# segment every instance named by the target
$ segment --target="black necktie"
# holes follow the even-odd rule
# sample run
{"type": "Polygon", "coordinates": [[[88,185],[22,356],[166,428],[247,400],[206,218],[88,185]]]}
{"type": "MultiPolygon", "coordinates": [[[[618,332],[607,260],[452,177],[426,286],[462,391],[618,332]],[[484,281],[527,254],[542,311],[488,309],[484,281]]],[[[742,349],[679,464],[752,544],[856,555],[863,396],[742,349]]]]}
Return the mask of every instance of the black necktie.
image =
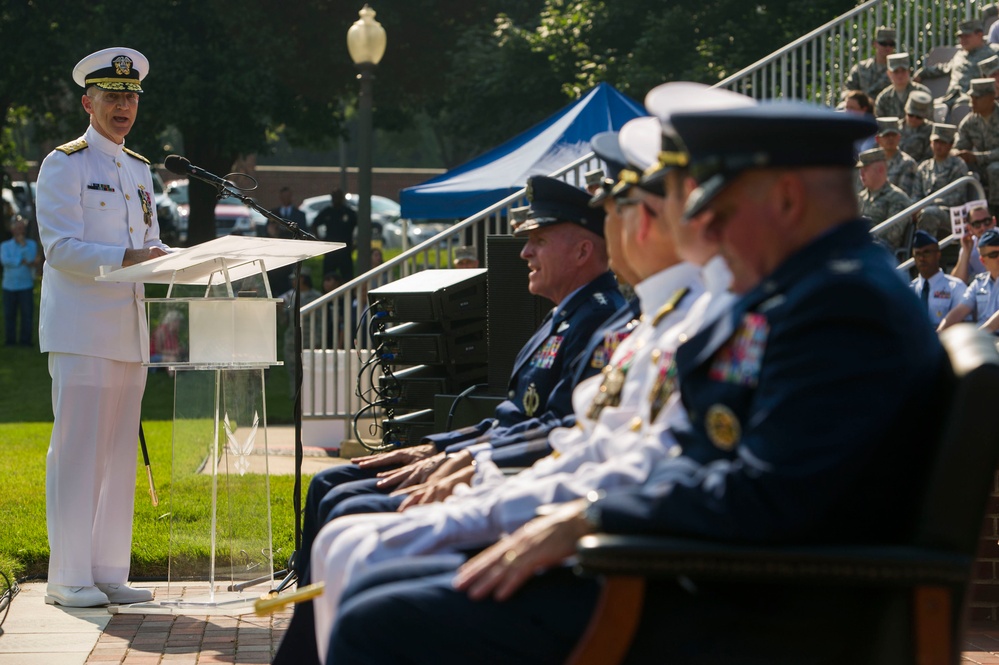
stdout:
{"type": "Polygon", "coordinates": [[[929,297],[929,285],[928,280],[924,280],[921,292],[921,298],[924,305],[928,305],[929,297]]]}

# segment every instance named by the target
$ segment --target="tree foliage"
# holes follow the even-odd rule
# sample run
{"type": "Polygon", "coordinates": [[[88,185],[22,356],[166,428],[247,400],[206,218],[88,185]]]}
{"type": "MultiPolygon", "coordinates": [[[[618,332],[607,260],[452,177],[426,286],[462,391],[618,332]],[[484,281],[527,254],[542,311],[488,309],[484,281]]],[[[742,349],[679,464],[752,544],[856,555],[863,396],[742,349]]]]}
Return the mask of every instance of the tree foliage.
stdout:
{"type": "MultiPolygon", "coordinates": [[[[240,155],[266,152],[279,135],[294,145],[328,147],[343,134],[357,96],[356,70],[347,53],[345,35],[361,6],[332,0],[246,0],[236,5],[218,0],[158,0],[132,12],[104,0],[76,3],[52,0],[0,0],[0,26],[5,42],[5,57],[0,65],[0,159],[6,167],[21,153],[27,118],[37,139],[56,135],[66,140],[78,134],[85,119],[69,72],[80,57],[110,44],[134,45],[151,59],[151,71],[130,145],[156,161],[169,152],[183,152],[194,164],[225,174],[240,155]]],[[[388,33],[388,47],[375,84],[375,124],[381,131],[428,126],[450,167],[526,129],[604,80],[640,101],[652,86],[668,80],[718,81],[854,6],[853,0],[759,0],[637,0],[626,4],[603,0],[480,0],[376,0],[377,17],[388,33]]],[[[213,191],[196,184],[192,186],[191,238],[196,241],[213,237],[213,191]]]]}

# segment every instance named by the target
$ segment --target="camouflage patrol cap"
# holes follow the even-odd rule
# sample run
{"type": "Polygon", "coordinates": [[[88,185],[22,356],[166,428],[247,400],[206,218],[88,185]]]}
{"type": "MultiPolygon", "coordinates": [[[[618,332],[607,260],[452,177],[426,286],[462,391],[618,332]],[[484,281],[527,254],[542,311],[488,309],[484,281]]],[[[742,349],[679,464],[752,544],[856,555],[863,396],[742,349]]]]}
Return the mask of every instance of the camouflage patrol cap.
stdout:
{"type": "Polygon", "coordinates": [[[980,73],[982,77],[990,77],[997,71],[999,71],[999,56],[993,55],[981,61],[978,65],[980,73]]]}
{"type": "Polygon", "coordinates": [[[957,35],[964,35],[971,34],[975,32],[983,32],[984,30],[983,22],[979,19],[969,19],[959,23],[957,35]]]}
{"type": "Polygon", "coordinates": [[[894,71],[900,69],[910,69],[911,67],[910,57],[908,53],[895,53],[887,56],[887,69],[890,71],[894,71]]]}
{"type": "Polygon", "coordinates": [[[919,90],[915,90],[910,93],[905,106],[905,113],[917,116],[927,120],[933,117],[934,112],[933,99],[930,94],[919,90]]]}
{"type": "Polygon", "coordinates": [[[940,123],[934,123],[930,137],[930,141],[939,140],[945,143],[953,144],[955,139],[957,128],[955,125],[940,123]]]}
{"type": "Polygon", "coordinates": [[[972,80],[969,93],[971,97],[995,96],[995,80],[992,78],[978,78],[972,80]]]}
{"type": "Polygon", "coordinates": [[[896,43],[896,30],[884,26],[880,26],[876,31],[875,36],[875,41],[882,43],[896,43]]]}
{"type": "Polygon", "coordinates": [[[886,161],[886,154],[882,148],[873,148],[860,153],[858,161],[855,166],[858,168],[868,166],[875,163],[886,161]]]}
{"type": "Polygon", "coordinates": [[[527,219],[527,214],[530,206],[514,207],[510,211],[511,222],[510,222],[512,229],[516,230],[517,227],[527,219]]]}
{"type": "Polygon", "coordinates": [[[899,118],[892,116],[884,116],[877,119],[878,129],[877,136],[884,136],[893,133],[900,133],[900,123],[899,118]]]}
{"type": "Polygon", "coordinates": [[[600,133],[591,138],[590,143],[594,152],[608,167],[608,177],[601,177],[600,187],[589,201],[590,207],[601,207],[616,183],[619,175],[626,167],[626,159],[620,149],[617,131],[610,131],[600,133]]]}
{"type": "Polygon", "coordinates": [[[584,179],[585,185],[588,187],[600,184],[604,178],[604,173],[603,169],[595,169],[584,173],[584,179]]]}

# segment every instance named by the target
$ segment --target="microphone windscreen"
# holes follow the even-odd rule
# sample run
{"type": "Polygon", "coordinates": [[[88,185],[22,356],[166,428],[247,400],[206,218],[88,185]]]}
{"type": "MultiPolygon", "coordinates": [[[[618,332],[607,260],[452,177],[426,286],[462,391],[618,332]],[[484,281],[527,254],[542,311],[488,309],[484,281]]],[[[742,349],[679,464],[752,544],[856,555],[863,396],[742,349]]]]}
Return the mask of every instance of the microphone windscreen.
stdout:
{"type": "Polygon", "coordinates": [[[187,158],[177,155],[170,155],[165,158],[164,164],[165,168],[171,172],[177,174],[184,175],[189,173],[190,162],[187,158]]]}

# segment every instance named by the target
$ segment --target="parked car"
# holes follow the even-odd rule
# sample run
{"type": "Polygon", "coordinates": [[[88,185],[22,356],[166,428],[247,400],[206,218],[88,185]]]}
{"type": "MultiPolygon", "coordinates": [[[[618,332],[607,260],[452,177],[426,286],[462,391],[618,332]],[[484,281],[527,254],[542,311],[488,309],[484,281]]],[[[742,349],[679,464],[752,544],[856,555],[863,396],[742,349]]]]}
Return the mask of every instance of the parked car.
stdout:
{"type": "Polygon", "coordinates": [[[157,172],[151,168],[155,203],[160,232],[160,237],[167,245],[177,245],[186,242],[187,231],[185,223],[182,234],[180,227],[181,223],[178,206],[167,193],[165,184],[157,172]]]}
{"type": "MultiPolygon", "coordinates": [[[[384,248],[402,248],[402,230],[401,209],[398,203],[389,198],[372,194],[371,201],[372,227],[372,239],[381,239],[384,248]]],[[[447,228],[447,225],[415,223],[408,220],[409,247],[418,244],[447,228]]],[[[305,198],[299,207],[305,214],[308,227],[312,231],[314,221],[319,212],[331,205],[331,199],[329,195],[305,198]]],[[[358,207],[358,194],[349,193],[344,196],[346,204],[356,212],[358,207]]]]}
{"type": "MultiPolygon", "coordinates": [[[[250,208],[234,197],[227,197],[218,201],[215,208],[216,237],[237,233],[243,235],[256,235],[256,228],[254,224],[250,208]]],[[[183,179],[169,182],[167,186],[167,194],[176,203],[181,221],[180,228],[182,228],[183,241],[187,240],[188,222],[190,213],[189,192],[189,180],[183,179]]]]}

